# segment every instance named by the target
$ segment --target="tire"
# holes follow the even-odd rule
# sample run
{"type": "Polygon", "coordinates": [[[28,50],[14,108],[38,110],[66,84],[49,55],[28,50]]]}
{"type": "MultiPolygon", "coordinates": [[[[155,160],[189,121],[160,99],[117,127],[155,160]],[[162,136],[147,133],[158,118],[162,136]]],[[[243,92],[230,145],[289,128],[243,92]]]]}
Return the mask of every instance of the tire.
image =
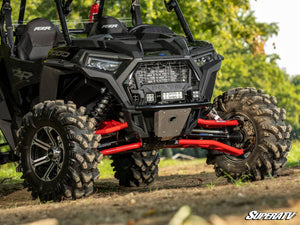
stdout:
{"type": "Polygon", "coordinates": [[[131,153],[123,154],[112,155],[112,159],[113,161],[112,165],[114,168],[115,176],[119,181],[120,186],[132,187],[136,187],[145,186],[150,184],[154,182],[158,175],[158,165],[160,160],[159,155],[155,149],[151,151],[135,152],[131,153]]]}
{"type": "Polygon", "coordinates": [[[102,158],[102,154],[96,150],[101,137],[93,134],[95,124],[94,119],[90,119],[85,115],[85,108],[81,106],[78,110],[72,102],[65,104],[63,100],[56,101],[45,101],[34,106],[32,111],[24,116],[22,127],[18,131],[19,141],[16,149],[20,159],[19,171],[23,172],[24,185],[31,192],[33,199],[39,198],[43,202],[52,200],[57,201],[64,199],[76,199],[87,196],[93,193],[93,183],[100,176],[97,166],[102,158]]]}
{"type": "Polygon", "coordinates": [[[264,94],[262,90],[257,90],[254,88],[236,88],[228,91],[217,97],[214,101],[214,106],[222,119],[236,119],[240,122],[240,126],[235,128],[243,133],[244,139],[242,143],[229,143],[238,148],[245,149],[245,154],[237,157],[214,151],[209,151],[207,158],[207,163],[214,165],[217,176],[225,176],[236,180],[240,178],[250,180],[260,180],[267,176],[276,176],[279,169],[285,165],[287,160],[286,158],[291,146],[289,139],[291,130],[291,126],[284,123],[286,116],[286,111],[277,107],[277,102],[275,97],[264,94]]]}

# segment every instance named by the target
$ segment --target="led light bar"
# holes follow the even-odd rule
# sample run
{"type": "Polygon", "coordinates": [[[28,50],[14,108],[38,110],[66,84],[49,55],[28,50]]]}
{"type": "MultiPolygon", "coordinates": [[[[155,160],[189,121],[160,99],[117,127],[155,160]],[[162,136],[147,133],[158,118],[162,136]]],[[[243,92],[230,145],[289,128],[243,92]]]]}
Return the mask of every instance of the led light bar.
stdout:
{"type": "Polygon", "coordinates": [[[163,93],[162,94],[162,100],[178,100],[183,99],[183,93],[181,92],[165,92],[163,93]]]}

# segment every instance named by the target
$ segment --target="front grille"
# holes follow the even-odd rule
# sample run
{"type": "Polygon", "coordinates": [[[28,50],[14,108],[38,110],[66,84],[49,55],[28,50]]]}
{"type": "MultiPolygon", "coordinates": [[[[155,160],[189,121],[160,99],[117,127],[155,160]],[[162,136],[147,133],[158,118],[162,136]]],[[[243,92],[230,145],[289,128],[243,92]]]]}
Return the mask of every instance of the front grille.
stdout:
{"type": "Polygon", "coordinates": [[[138,81],[139,85],[157,84],[172,83],[184,83],[188,82],[188,81],[190,70],[186,63],[182,61],[165,61],[161,62],[153,62],[141,63],[138,68],[135,72],[135,76],[138,81]]]}
{"type": "Polygon", "coordinates": [[[187,60],[172,60],[168,61],[140,62],[133,72],[124,83],[124,85],[128,91],[131,102],[135,105],[144,105],[167,104],[178,103],[195,102],[199,100],[199,80],[195,73],[190,66],[187,60]]]}

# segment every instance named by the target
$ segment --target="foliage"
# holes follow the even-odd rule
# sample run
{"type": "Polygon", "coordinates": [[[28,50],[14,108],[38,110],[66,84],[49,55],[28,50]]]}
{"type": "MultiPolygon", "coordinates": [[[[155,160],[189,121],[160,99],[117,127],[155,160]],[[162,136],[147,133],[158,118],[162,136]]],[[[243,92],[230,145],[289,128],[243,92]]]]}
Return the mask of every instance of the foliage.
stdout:
{"type": "Polygon", "coordinates": [[[288,159],[287,165],[288,167],[293,166],[300,166],[300,141],[294,141],[292,144],[292,148],[288,156],[287,157],[287,161],[288,159]]]}

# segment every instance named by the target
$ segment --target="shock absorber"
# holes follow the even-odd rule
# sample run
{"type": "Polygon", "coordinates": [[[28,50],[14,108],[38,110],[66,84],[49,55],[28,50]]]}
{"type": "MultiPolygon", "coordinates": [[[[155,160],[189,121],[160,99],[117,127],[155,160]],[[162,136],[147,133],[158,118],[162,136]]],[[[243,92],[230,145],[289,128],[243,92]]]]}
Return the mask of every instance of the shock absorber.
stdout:
{"type": "Polygon", "coordinates": [[[208,106],[210,107],[206,107],[203,114],[209,118],[209,119],[219,121],[223,121],[223,119],[219,116],[217,112],[213,106],[208,106]]]}
{"type": "Polygon", "coordinates": [[[110,92],[105,92],[102,97],[96,104],[91,113],[91,114],[97,121],[98,125],[100,125],[107,119],[108,113],[109,113],[111,109],[112,101],[113,98],[110,92]]]}

